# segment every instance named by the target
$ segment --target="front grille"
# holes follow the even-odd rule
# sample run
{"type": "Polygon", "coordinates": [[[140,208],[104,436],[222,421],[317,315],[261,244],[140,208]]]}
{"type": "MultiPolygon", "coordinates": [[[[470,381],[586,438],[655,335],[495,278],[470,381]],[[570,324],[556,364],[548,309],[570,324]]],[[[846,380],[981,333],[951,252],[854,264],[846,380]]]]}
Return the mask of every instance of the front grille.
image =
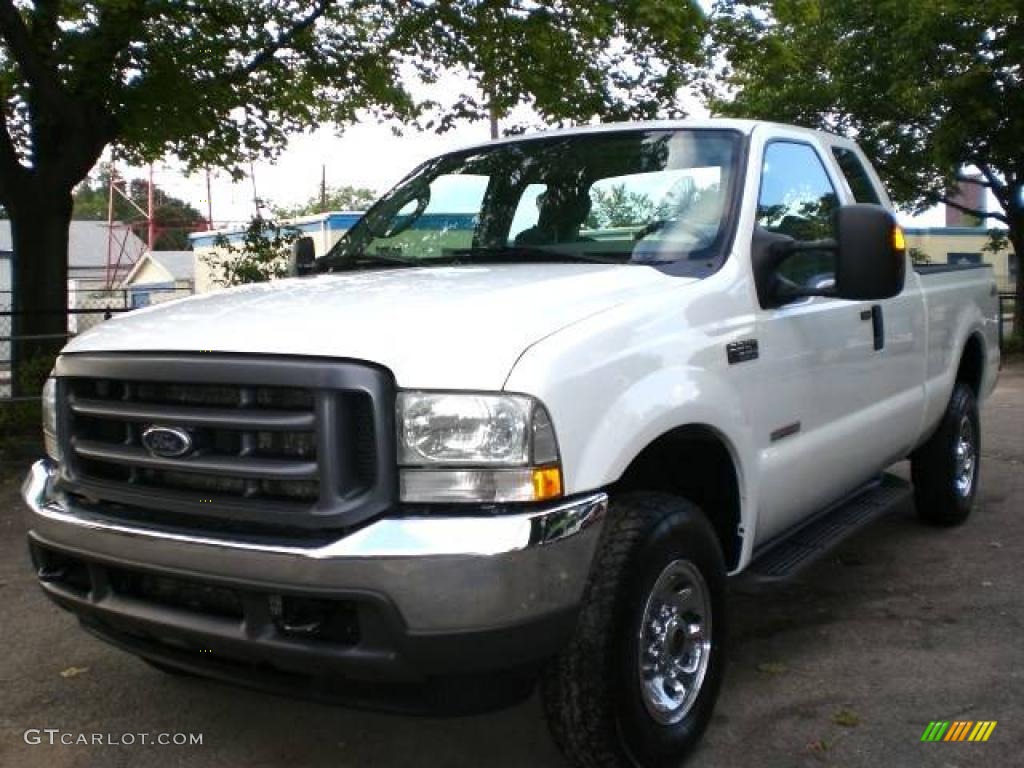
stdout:
{"type": "MultiPolygon", "coordinates": [[[[319,496],[313,392],[301,389],[143,382],[72,378],[65,384],[72,417],[71,444],[80,457],[81,474],[140,486],[197,492],[205,496],[314,502],[319,496]],[[184,427],[194,442],[193,452],[187,459],[155,466],[140,437],[147,428],[162,425],[184,427]],[[235,464],[234,471],[223,463],[228,460],[235,464]]],[[[366,396],[355,396],[351,408],[359,410],[366,396]]],[[[356,477],[356,483],[366,486],[373,478],[356,477]]],[[[357,448],[372,450],[372,445],[357,448]]]]}
{"type": "Polygon", "coordinates": [[[282,523],[308,527],[345,527],[379,511],[393,499],[390,405],[394,389],[387,374],[369,366],[278,358],[159,356],[65,356],[58,363],[59,395],[62,405],[61,439],[66,453],[65,489],[90,500],[239,522],[282,523]],[[174,432],[176,443],[188,447],[180,456],[154,445],[146,431],[174,432]]]}

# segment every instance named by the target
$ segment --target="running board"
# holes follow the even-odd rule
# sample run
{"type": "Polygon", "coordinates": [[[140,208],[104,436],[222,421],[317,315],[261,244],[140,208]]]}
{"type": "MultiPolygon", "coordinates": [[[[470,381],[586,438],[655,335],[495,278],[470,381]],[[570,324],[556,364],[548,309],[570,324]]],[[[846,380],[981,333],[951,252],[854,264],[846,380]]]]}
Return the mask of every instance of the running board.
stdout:
{"type": "Polygon", "coordinates": [[[763,550],[755,552],[754,559],[738,577],[741,583],[768,584],[789,580],[858,530],[912,497],[912,487],[909,482],[890,474],[884,474],[877,483],[816,515],[790,532],[767,544],[763,550]]]}

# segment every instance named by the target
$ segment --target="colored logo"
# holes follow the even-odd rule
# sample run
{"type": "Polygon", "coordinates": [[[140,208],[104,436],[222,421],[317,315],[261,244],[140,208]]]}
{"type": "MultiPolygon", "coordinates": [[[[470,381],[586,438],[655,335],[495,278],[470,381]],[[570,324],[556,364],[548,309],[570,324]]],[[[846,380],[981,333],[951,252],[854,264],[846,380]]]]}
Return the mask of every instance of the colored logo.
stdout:
{"type": "Polygon", "coordinates": [[[174,427],[154,425],[145,430],[142,434],[141,439],[143,445],[152,456],[166,458],[177,458],[182,457],[191,452],[193,445],[192,437],[186,430],[174,427]]]}
{"type": "Polygon", "coordinates": [[[983,742],[988,741],[998,721],[931,721],[920,738],[922,742],[936,742],[940,741],[955,742],[969,741],[974,742],[983,742]]]}

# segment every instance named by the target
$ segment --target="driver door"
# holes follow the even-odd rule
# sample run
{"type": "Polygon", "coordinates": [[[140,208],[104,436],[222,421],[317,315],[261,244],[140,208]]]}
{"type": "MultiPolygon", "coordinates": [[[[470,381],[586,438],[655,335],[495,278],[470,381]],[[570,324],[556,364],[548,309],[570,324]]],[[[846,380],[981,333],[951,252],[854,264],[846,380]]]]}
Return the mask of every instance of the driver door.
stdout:
{"type": "MultiPolygon", "coordinates": [[[[860,315],[871,308],[865,303],[814,296],[778,308],[760,308],[757,317],[762,377],[756,382],[758,407],[752,409],[755,439],[758,443],[761,482],[757,541],[763,542],[866,482],[876,470],[869,439],[865,441],[859,416],[871,391],[866,378],[878,374],[872,367],[872,336],[870,326],[860,315]]],[[[756,226],[806,242],[833,237],[833,214],[840,201],[837,184],[817,147],[802,139],[769,141],[764,147],[756,226]]],[[[824,287],[834,280],[834,255],[828,251],[796,253],[781,266],[780,275],[795,284],[824,287]]]]}

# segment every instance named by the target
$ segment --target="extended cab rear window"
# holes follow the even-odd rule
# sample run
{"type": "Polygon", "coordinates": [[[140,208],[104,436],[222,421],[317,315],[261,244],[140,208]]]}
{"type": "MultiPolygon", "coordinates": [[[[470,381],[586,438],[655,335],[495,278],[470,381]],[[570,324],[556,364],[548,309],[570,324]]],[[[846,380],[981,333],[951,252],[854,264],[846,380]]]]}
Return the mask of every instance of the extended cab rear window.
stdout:
{"type": "Polygon", "coordinates": [[[832,147],[832,152],[852,192],[857,203],[881,204],[881,202],[876,189],[862,162],[854,151],[843,147],[832,147]]]}

